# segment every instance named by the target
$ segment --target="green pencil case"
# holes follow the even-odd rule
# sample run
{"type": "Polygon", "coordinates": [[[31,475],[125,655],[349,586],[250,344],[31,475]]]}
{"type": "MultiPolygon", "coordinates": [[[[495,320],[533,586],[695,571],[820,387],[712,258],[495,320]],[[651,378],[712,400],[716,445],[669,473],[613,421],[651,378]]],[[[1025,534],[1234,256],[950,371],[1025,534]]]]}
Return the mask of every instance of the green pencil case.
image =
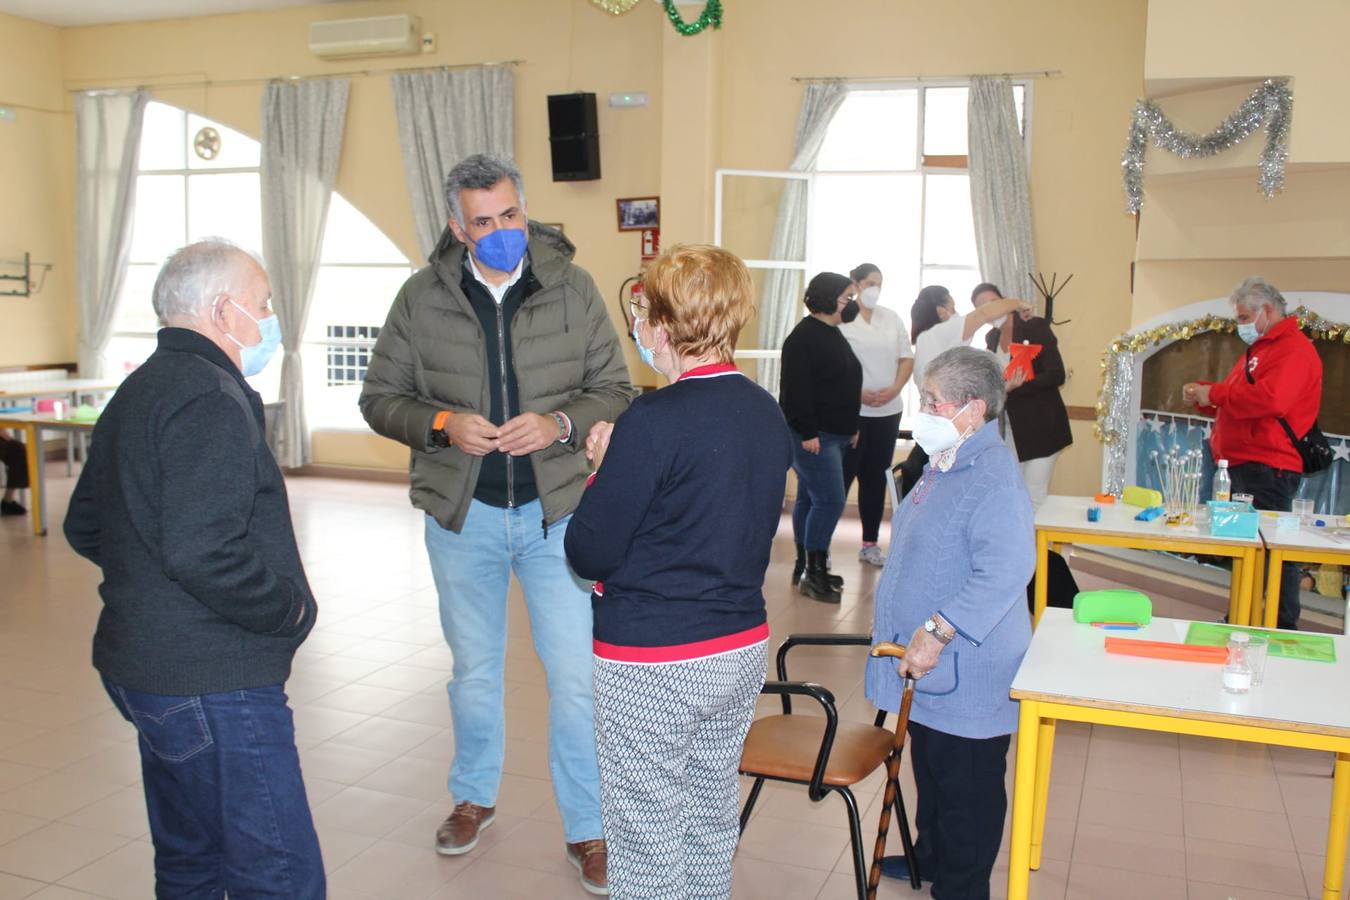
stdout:
{"type": "Polygon", "coordinates": [[[1146,625],[1151,621],[1151,600],[1147,595],[1133,590],[1112,589],[1080,592],[1075,597],[1073,605],[1074,620],[1078,623],[1109,622],[1121,622],[1146,625]]]}

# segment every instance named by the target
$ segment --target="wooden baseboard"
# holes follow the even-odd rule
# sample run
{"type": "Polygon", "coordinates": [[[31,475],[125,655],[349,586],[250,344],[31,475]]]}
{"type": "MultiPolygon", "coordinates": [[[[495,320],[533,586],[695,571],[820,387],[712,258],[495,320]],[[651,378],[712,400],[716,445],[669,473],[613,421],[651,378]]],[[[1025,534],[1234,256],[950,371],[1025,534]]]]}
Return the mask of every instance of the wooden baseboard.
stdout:
{"type": "Polygon", "coordinates": [[[410,483],[409,475],[407,471],[327,465],[310,464],[296,468],[284,470],[287,477],[316,477],[404,484],[410,483]]]}

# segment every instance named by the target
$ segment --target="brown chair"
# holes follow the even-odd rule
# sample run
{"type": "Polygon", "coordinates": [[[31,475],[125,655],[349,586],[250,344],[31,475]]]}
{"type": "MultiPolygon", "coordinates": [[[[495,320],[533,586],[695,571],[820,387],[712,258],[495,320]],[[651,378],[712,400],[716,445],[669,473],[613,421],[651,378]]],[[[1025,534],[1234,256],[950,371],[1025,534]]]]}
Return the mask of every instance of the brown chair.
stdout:
{"type": "MultiPolygon", "coordinates": [[[[739,820],[743,833],[766,779],[806,785],[810,800],[820,802],[832,791],[842,796],[847,809],[856,882],[859,900],[868,898],[868,879],[858,803],[850,788],[890,761],[886,796],[893,796],[904,852],[910,864],[910,886],[920,889],[920,879],[904,804],[896,775],[903,746],[896,733],[885,728],[887,713],[880,710],[872,724],[839,722],[833,694],[820,684],[788,681],[786,662],[788,652],[795,646],[872,646],[872,638],[865,634],[797,634],[789,636],[778,649],[776,660],[777,681],[767,681],[761,693],[781,696],[783,713],[755,719],[745,739],[739,770],[741,774],[755,779],[739,820]],[[821,705],[825,716],[793,715],[791,704],[792,695],[811,697],[821,705]]],[[[873,855],[881,854],[884,836],[878,842],[873,855]]]]}

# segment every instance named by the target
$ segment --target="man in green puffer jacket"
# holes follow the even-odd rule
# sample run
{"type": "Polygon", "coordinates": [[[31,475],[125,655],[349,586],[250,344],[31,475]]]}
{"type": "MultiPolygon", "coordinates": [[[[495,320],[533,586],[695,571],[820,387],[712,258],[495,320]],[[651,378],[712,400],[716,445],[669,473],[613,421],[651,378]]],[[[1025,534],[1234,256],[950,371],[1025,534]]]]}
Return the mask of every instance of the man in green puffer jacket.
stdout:
{"type": "Polygon", "coordinates": [[[524,591],[536,651],[546,670],[550,696],[550,762],[569,860],[580,870],[583,887],[594,893],[608,893],[593,727],[590,585],[576,578],[566,564],[562,538],[588,476],[583,441],[594,423],[618,418],[634,394],[618,340],[593,279],[572,261],[575,248],[558,230],[527,222],[522,178],[513,162],[479,154],[460,162],[447,177],[448,228],[429,260],[401,289],[376,342],[359,402],[371,429],[411,447],[411,500],[426,513],[425,540],[439,597],[441,624],[455,661],[448,689],[456,746],[448,781],[455,806],[435,835],[438,853],[467,854],[493,819],[504,758],[504,675],[509,575],[514,572],[524,591]]]}

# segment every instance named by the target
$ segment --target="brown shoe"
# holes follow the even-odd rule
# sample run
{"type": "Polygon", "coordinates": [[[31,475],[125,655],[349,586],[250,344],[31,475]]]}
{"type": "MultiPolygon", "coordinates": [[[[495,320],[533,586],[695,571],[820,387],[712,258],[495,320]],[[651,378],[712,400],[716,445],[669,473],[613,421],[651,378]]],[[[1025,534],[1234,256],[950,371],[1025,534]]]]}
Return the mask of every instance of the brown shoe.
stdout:
{"type": "Polygon", "coordinates": [[[609,892],[607,874],[607,853],[606,842],[601,838],[574,843],[566,843],[566,852],[568,860],[578,869],[582,887],[589,893],[608,896],[609,892]]]}
{"type": "Polygon", "coordinates": [[[491,824],[495,818],[495,807],[484,807],[468,802],[460,802],[438,828],[436,834],[436,849],[439,854],[452,856],[464,854],[472,850],[478,842],[481,831],[491,824]]]}

